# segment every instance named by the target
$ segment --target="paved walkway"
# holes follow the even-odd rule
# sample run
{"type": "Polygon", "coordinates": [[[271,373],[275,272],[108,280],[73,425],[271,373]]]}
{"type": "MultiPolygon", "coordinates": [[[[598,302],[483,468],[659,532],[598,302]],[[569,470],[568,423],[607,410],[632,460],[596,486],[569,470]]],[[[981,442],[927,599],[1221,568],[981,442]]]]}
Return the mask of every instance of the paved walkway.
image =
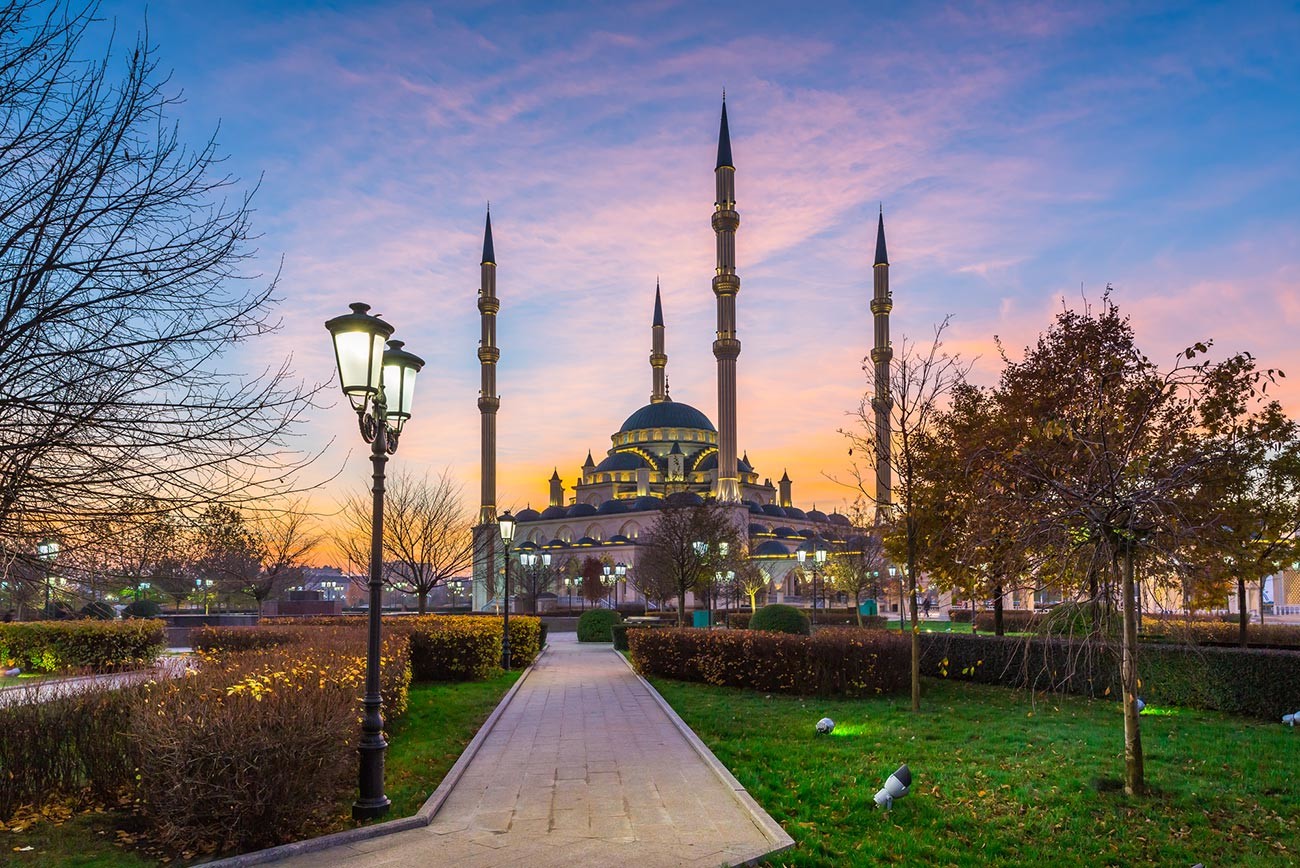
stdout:
{"type": "Polygon", "coordinates": [[[742,863],[777,847],[729,786],[694,749],[653,696],[608,645],[578,645],[573,634],[551,635],[549,648],[511,702],[429,826],[297,856],[276,864],[292,866],[413,866],[454,865],[458,868],[578,866],[715,866],[742,863]]]}
{"type": "Polygon", "coordinates": [[[117,689],[150,680],[177,677],[185,672],[186,662],[182,657],[165,657],[158,658],[157,665],[150,669],[116,673],[67,677],[53,677],[34,679],[16,685],[0,688],[0,709],[9,706],[54,700],[94,689],[117,689]]]}

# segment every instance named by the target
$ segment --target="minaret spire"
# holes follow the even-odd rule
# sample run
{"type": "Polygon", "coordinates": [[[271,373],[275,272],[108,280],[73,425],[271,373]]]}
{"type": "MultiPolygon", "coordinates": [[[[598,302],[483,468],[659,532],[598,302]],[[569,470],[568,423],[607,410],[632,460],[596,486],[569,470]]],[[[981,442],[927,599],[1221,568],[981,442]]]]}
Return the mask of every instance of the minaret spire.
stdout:
{"type": "Polygon", "coordinates": [[[890,369],[892,357],[889,324],[889,316],[892,309],[892,296],[889,286],[889,266],[886,247],[882,204],[878,222],[875,262],[873,267],[874,287],[871,309],[874,316],[874,345],[870,355],[874,365],[874,394],[872,405],[875,412],[876,487],[875,494],[878,519],[888,514],[892,503],[892,452],[891,419],[893,404],[890,388],[890,369]]]}
{"type": "Polygon", "coordinates": [[[500,305],[496,293],[496,265],[489,210],[486,217],[481,268],[481,283],[477,305],[481,315],[481,335],[477,352],[481,367],[481,387],[478,401],[481,417],[481,501],[479,515],[479,525],[487,525],[496,522],[496,415],[500,404],[496,389],[496,367],[500,354],[496,344],[496,318],[500,305]]]}
{"type": "Polygon", "coordinates": [[[667,400],[666,374],[665,331],[659,282],[657,278],[652,326],[652,349],[649,359],[652,370],[652,388],[651,403],[660,403],[667,400]]]}
{"type": "Polygon", "coordinates": [[[736,336],[736,297],[740,288],[740,279],[736,273],[735,252],[735,234],[741,218],[735,208],[735,168],[733,162],[726,105],[724,96],[719,133],[717,163],[715,170],[715,210],[712,216],[712,224],[716,237],[716,272],[711,284],[717,300],[717,338],[712,346],[718,367],[718,400],[719,454],[714,495],[719,502],[738,503],[741,497],[737,468],[736,439],[736,362],[742,346],[736,336]]]}

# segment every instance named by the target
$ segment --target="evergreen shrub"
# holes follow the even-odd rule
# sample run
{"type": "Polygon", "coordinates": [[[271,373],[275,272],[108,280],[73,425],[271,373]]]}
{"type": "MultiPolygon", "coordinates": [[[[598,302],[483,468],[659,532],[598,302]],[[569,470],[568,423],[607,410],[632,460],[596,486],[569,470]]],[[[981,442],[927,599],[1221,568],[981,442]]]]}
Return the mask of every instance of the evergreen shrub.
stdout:
{"type": "Polygon", "coordinates": [[[160,604],[153,600],[142,599],[134,601],[126,606],[123,610],[122,614],[124,618],[155,618],[160,616],[162,610],[160,604]]]}
{"type": "Polygon", "coordinates": [[[92,600],[82,607],[78,614],[81,618],[85,618],[97,620],[112,620],[116,619],[116,612],[112,606],[102,601],[96,600],[92,600]]]}
{"type": "Polygon", "coordinates": [[[871,696],[902,691],[910,685],[910,638],[887,632],[829,627],[809,637],[762,631],[712,631],[683,628],[666,629],[634,629],[627,632],[632,664],[643,677],[662,677],[771,692],[813,695],[871,696]]]}
{"type": "MultiPolygon", "coordinates": [[[[1144,643],[1139,650],[1140,695],[1149,706],[1168,705],[1206,709],[1272,720],[1300,709],[1296,686],[1300,683],[1300,652],[1280,650],[1201,647],[1144,643]]],[[[1077,694],[1097,698],[1120,699],[1119,659],[1114,646],[1064,639],[978,636],[944,633],[921,633],[922,674],[1021,688],[1077,694]]]]}
{"type": "Polygon", "coordinates": [[[578,620],[577,629],[577,638],[579,642],[612,642],[611,626],[622,621],[622,616],[616,611],[601,609],[594,609],[584,613],[578,620]]]}
{"type": "MultiPolygon", "coordinates": [[[[1034,611],[1010,609],[1003,609],[1003,627],[1005,632],[1031,632],[1037,630],[1045,619],[1040,613],[1034,611]]],[[[995,629],[995,616],[992,610],[976,612],[973,619],[974,628],[982,633],[993,633],[995,629]]]]}
{"type": "Polygon", "coordinates": [[[750,619],[748,625],[749,630],[792,634],[808,636],[811,632],[811,625],[808,617],[795,607],[783,604],[770,604],[757,611],[750,619]]]}
{"type": "Polygon", "coordinates": [[[51,672],[88,669],[94,672],[107,672],[151,666],[165,647],[165,629],[161,621],[109,621],[82,620],[74,621],[13,622],[0,624],[0,663],[30,671],[51,672]]]}

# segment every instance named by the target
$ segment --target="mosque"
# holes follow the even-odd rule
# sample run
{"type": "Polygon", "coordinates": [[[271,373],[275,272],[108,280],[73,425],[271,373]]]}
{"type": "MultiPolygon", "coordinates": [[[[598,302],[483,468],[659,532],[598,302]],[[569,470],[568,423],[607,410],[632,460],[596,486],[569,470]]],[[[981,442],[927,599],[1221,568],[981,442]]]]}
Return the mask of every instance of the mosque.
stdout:
{"type": "MultiPolygon", "coordinates": [[[[735,171],[725,101],[721,115],[715,173],[716,196],[711,220],[716,239],[716,267],[711,286],[717,302],[717,337],[713,344],[718,384],[717,426],[702,409],[671,399],[666,377],[665,320],[660,289],[656,285],[650,335],[651,401],[630,414],[611,436],[611,447],[598,462],[589,452],[570,485],[556,468],[549,480],[548,506],[542,510],[527,508],[516,514],[517,530],[510,552],[548,551],[555,563],[591,555],[609,564],[625,564],[628,574],[610,594],[620,602],[641,600],[635,582],[640,538],[652,528],[665,501],[697,503],[710,496],[735,513],[734,522],[772,583],[770,601],[805,602],[797,577],[784,582],[797,563],[797,552],[821,544],[845,545],[866,534],[843,515],[796,507],[792,497],[792,482],[784,470],[777,484],[757,472],[747,453],[737,454],[736,373],[741,347],[737,334],[737,300],[741,286],[735,263],[735,235],[740,223],[735,196],[735,171]]],[[[474,601],[478,609],[491,609],[499,603],[502,545],[497,529],[495,471],[497,349],[495,319],[501,305],[496,293],[496,263],[489,215],[486,220],[478,304],[483,326],[478,352],[481,367],[482,495],[477,528],[474,601]]],[[[879,398],[875,403],[877,441],[888,443],[890,402],[888,397],[889,315],[892,306],[882,212],[878,223],[871,308],[875,321],[873,359],[879,398]]],[[[889,504],[890,473],[887,462],[877,462],[877,503],[889,504]]]]}

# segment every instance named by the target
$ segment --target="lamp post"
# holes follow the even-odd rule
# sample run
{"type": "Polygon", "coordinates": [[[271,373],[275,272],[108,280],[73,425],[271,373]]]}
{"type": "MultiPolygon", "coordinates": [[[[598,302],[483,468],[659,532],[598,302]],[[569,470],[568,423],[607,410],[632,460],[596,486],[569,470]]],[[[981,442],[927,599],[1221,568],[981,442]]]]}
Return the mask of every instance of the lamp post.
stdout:
{"type": "Polygon", "coordinates": [[[59,543],[52,539],[47,538],[40,541],[37,545],[37,553],[44,566],[45,579],[44,586],[44,612],[43,617],[47,618],[51,616],[50,608],[51,604],[51,579],[53,564],[59,554],[60,548],[59,543]]]}
{"type": "MultiPolygon", "coordinates": [[[[812,592],[812,615],[811,622],[815,626],[818,603],[818,576],[819,570],[825,562],[827,557],[827,549],[818,541],[813,551],[812,592]]],[[[807,559],[808,551],[801,547],[796,554],[801,569],[805,564],[807,559]]]]}
{"type": "MultiPolygon", "coordinates": [[[[699,558],[706,559],[713,547],[708,542],[697,541],[692,543],[693,549],[699,558]]],[[[712,626],[712,608],[714,600],[714,593],[712,589],[706,589],[707,596],[706,604],[709,626],[712,626]]],[[[729,542],[721,541],[716,544],[717,552],[721,558],[726,559],[729,553],[729,542]]]]}
{"type": "Polygon", "coordinates": [[[624,599],[626,602],[627,590],[626,582],[627,568],[626,564],[622,562],[618,562],[615,566],[615,578],[616,576],[614,597],[616,608],[618,603],[618,584],[622,581],[624,589],[624,599]]]}
{"type": "Polygon", "coordinates": [[[902,571],[891,565],[888,569],[891,579],[897,577],[898,584],[899,608],[900,633],[905,633],[904,614],[903,589],[903,580],[902,571]]]}
{"type": "Polygon", "coordinates": [[[612,610],[611,593],[614,583],[613,567],[607,563],[602,566],[602,583],[606,590],[606,603],[612,610]]]}
{"type": "Polygon", "coordinates": [[[503,614],[502,667],[507,672],[510,668],[510,639],[509,632],[510,592],[510,546],[515,535],[516,521],[508,509],[498,520],[500,532],[504,545],[504,580],[502,608],[503,614]]]}
{"type": "Polygon", "coordinates": [[[538,580],[537,570],[548,571],[551,564],[552,556],[550,552],[521,552],[520,557],[521,564],[528,568],[531,579],[531,586],[528,591],[533,600],[534,611],[536,611],[536,603],[540,588],[545,587],[546,583],[538,580]]]}
{"type": "Polygon", "coordinates": [[[371,313],[365,303],[350,304],[352,312],[328,320],[324,325],[331,334],[342,390],[356,412],[361,435],[372,448],[372,524],[369,587],[367,663],[361,739],[359,743],[359,794],[351,809],[354,820],[374,819],[386,814],[391,804],[384,792],[384,766],[387,743],[384,736],[379,671],[381,648],[384,473],[388,456],[397,450],[399,436],[411,413],[416,375],[425,364],[422,359],[404,350],[402,341],[388,341],[395,328],[371,313]]]}

